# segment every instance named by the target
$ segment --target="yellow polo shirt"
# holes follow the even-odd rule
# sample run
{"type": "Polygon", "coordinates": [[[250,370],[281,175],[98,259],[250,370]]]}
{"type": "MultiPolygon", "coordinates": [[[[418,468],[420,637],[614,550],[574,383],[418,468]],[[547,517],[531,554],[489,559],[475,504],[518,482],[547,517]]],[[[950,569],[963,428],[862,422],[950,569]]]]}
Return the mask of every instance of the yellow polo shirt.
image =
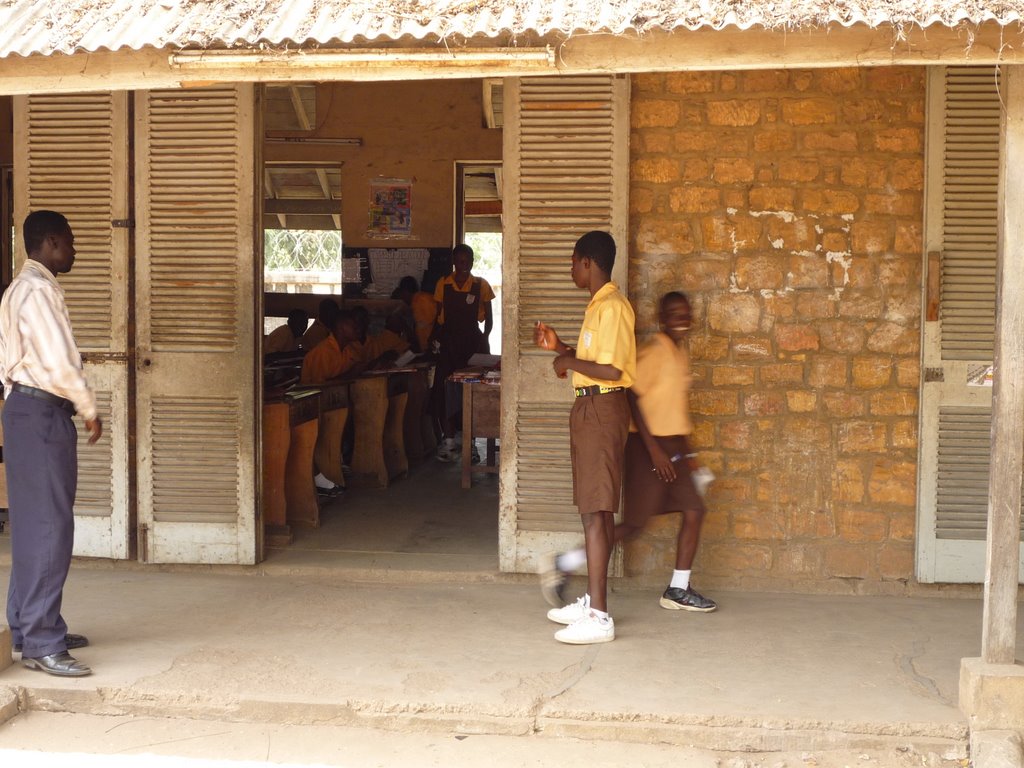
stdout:
{"type": "Polygon", "coordinates": [[[303,361],[300,379],[301,384],[314,384],[341,377],[358,361],[358,351],[353,344],[346,345],[345,349],[340,349],[335,337],[331,335],[307,353],[303,361]]]}
{"type": "Polygon", "coordinates": [[[486,318],[485,305],[493,300],[495,296],[492,288],[485,279],[471,275],[461,288],[455,281],[454,272],[436,283],[434,301],[441,306],[441,311],[437,320],[438,324],[444,324],[445,320],[443,306],[445,285],[451,285],[455,291],[468,294],[475,283],[480,283],[480,298],[477,315],[478,322],[484,322],[486,318]]]}
{"type": "Polygon", "coordinates": [[[585,313],[576,350],[576,359],[612,365],[622,372],[620,378],[614,381],[592,379],[574,370],[572,377],[573,387],[585,387],[595,385],[630,387],[633,383],[636,373],[635,315],[632,307],[614,283],[610,281],[598,290],[591,299],[585,313]]]}
{"type": "MultiPolygon", "coordinates": [[[[689,413],[688,396],[692,379],[688,351],[685,344],[677,345],[664,333],[659,332],[639,349],[637,356],[636,376],[631,389],[636,394],[641,414],[651,434],[657,436],[689,435],[692,431],[692,424],[689,413]]],[[[631,432],[637,431],[635,424],[631,424],[631,432]]]]}
{"type": "Polygon", "coordinates": [[[366,362],[371,362],[387,352],[392,351],[399,353],[405,352],[411,346],[403,338],[389,329],[386,329],[379,334],[369,337],[361,353],[362,359],[366,362]]]}

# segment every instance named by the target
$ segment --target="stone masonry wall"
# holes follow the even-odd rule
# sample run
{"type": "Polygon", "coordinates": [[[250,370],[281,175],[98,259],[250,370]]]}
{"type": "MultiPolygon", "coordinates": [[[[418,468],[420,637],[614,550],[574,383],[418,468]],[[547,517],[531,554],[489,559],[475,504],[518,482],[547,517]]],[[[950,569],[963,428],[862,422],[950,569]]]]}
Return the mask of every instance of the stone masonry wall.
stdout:
{"type": "MultiPolygon", "coordinates": [[[[662,293],[677,288],[689,293],[696,316],[690,340],[695,379],[691,402],[695,422],[694,445],[719,478],[708,495],[709,512],[695,570],[695,584],[776,585],[794,589],[870,589],[913,579],[919,375],[925,97],[924,68],[845,68],[812,70],[653,74],[633,77],[631,150],[630,289],[641,334],[656,329],[656,303],[662,293]]],[[[626,573],[664,575],[672,566],[677,515],[660,520],[626,551],[626,573]]]]}

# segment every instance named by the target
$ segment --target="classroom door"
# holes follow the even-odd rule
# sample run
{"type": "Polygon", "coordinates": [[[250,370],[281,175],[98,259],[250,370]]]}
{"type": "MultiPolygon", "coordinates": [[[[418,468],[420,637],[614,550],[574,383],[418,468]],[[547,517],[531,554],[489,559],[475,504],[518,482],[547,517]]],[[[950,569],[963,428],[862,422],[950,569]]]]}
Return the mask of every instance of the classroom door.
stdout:
{"type": "Polygon", "coordinates": [[[129,402],[127,312],[128,289],[127,270],[129,238],[128,161],[128,99],[126,92],[21,96],[14,98],[14,188],[16,255],[19,269],[25,258],[21,224],[30,210],[51,209],[65,214],[74,230],[77,255],[72,271],[58,279],[65,292],[74,334],[82,352],[85,374],[96,393],[104,434],[96,445],[87,445],[88,434],[79,421],[78,484],[74,510],[76,521],[74,555],[124,559],[130,556],[128,417],[129,402]]]}
{"type": "MultiPolygon", "coordinates": [[[[580,546],[582,530],[579,515],[573,503],[567,419],[573,396],[569,383],[554,376],[550,353],[535,348],[532,341],[533,327],[539,319],[553,326],[567,343],[575,343],[589,296],[574,286],[570,278],[570,258],[576,239],[591,229],[611,231],[620,250],[613,279],[626,292],[628,240],[628,134],[629,82],[625,75],[510,79],[505,80],[504,171],[505,229],[503,266],[504,308],[499,546],[502,571],[534,571],[541,553],[580,546]]],[[[620,556],[613,563],[613,573],[622,572],[620,556]]]]}
{"type": "Polygon", "coordinates": [[[255,90],[251,84],[180,90],[146,91],[136,93],[137,327],[137,457],[140,561],[156,563],[255,563],[257,555],[256,362],[254,293],[258,260],[255,256],[255,90]]]}
{"type": "MultiPolygon", "coordinates": [[[[926,297],[921,411],[920,478],[917,542],[917,575],[921,582],[979,583],[984,580],[991,439],[991,369],[994,345],[998,233],[997,214],[1001,106],[994,67],[936,67],[929,72],[928,200],[926,222],[926,285],[933,286],[926,297]]],[[[1024,578],[1024,547],[1021,548],[1021,574],[1024,578]]]]}

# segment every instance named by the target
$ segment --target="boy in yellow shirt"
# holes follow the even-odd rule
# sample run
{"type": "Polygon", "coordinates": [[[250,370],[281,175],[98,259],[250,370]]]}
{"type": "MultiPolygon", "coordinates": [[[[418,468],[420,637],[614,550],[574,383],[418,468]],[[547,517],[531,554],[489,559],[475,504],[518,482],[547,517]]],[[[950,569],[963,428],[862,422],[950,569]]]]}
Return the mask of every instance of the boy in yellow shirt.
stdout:
{"type": "Polygon", "coordinates": [[[572,644],[607,643],[615,638],[614,623],[607,610],[607,575],[614,529],[614,516],[619,504],[625,445],[631,416],[626,394],[635,376],[636,358],[633,308],[610,278],[616,255],[615,241],[607,232],[591,231],[578,240],[573,252],[571,275],[576,287],[588,290],[591,295],[575,350],[562,342],[552,328],[538,322],[534,335],[536,344],[557,354],[552,364],[558,377],[565,377],[571,369],[575,399],[569,418],[574,501],[582,518],[588,574],[588,593],[571,605],[549,611],[549,619],[568,625],[554,634],[557,641],[572,644]]]}
{"type": "MultiPolygon", "coordinates": [[[[692,431],[688,402],[691,377],[686,335],[692,323],[692,311],[687,297],[679,292],[671,292],[662,297],[659,307],[660,331],[638,351],[636,377],[628,394],[633,420],[625,451],[625,506],[623,520],[614,530],[614,541],[619,542],[639,532],[652,516],[675,511],[683,512],[683,521],[678,536],[675,568],[671,580],[660,601],[662,608],[708,613],[717,609],[716,603],[690,587],[690,577],[706,510],[691,473],[691,452],[687,437],[692,431]]],[[[567,574],[586,561],[581,550],[558,555],[554,562],[549,561],[542,588],[551,601],[560,603],[560,591],[567,574]]]]}

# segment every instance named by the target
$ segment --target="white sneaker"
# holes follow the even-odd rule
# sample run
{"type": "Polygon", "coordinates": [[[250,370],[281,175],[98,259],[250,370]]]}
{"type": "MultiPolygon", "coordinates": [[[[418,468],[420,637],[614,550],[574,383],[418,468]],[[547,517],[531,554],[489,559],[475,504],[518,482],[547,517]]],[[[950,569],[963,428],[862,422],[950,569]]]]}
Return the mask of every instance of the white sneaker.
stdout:
{"type": "Polygon", "coordinates": [[[459,446],[457,442],[454,438],[445,438],[438,449],[436,456],[440,461],[447,462],[451,462],[455,461],[459,453],[459,446]]]}
{"type": "Polygon", "coordinates": [[[570,625],[590,614],[590,604],[588,596],[584,595],[579,598],[573,603],[564,606],[560,608],[553,608],[548,611],[547,615],[548,619],[556,623],[566,625],[570,625]]]}
{"type": "Polygon", "coordinates": [[[579,620],[555,633],[555,639],[562,643],[578,645],[609,642],[615,639],[614,621],[611,617],[605,618],[599,618],[593,613],[588,611],[587,615],[579,620]]]}

